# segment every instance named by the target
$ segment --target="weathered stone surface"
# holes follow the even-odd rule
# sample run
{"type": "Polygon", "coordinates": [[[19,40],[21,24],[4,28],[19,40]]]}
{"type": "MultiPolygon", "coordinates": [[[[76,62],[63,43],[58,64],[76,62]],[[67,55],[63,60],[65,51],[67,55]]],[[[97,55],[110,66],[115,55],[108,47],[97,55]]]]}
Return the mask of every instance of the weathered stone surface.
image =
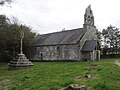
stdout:
{"type": "Polygon", "coordinates": [[[62,90],[88,90],[86,86],[84,85],[72,84],[70,85],[64,89],[62,90]]]}
{"type": "Polygon", "coordinates": [[[25,68],[33,66],[32,62],[30,60],[29,62],[29,58],[28,60],[24,54],[18,54],[18,56],[14,59],[11,61],[10,62],[9,64],[8,62],[9,69],[16,69],[25,68]]]}
{"type": "Polygon", "coordinates": [[[75,79],[83,79],[84,78],[89,79],[94,77],[96,75],[92,74],[85,74],[87,75],[79,76],[75,79]]]}
{"type": "Polygon", "coordinates": [[[94,25],[94,18],[93,13],[91,9],[91,5],[89,5],[86,9],[84,17],[84,22],[85,24],[94,25]]]}
{"type": "Polygon", "coordinates": [[[37,53],[34,58],[34,60],[80,60],[79,57],[79,47],[76,45],[60,45],[58,46],[44,46],[36,47],[36,53],[37,53]],[[59,47],[59,51],[58,49],[59,47]]]}

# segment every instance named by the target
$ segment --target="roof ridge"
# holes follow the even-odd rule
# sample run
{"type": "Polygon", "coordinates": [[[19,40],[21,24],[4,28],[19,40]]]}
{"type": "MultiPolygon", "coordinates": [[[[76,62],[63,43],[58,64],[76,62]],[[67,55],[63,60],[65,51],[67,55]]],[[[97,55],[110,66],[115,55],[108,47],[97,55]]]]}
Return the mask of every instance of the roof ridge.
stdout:
{"type": "Polygon", "coordinates": [[[39,34],[39,36],[45,35],[58,33],[65,32],[72,31],[80,29],[84,29],[82,28],[75,28],[77,29],[73,29],[62,31],[53,32],[44,34],[39,34]]]}

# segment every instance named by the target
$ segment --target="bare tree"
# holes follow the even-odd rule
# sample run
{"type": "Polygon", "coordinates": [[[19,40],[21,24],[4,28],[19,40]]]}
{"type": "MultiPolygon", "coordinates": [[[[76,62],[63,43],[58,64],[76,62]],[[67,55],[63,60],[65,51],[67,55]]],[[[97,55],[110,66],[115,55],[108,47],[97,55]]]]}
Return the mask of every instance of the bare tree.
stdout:
{"type": "Polygon", "coordinates": [[[14,1],[12,0],[0,0],[0,5],[5,5],[6,3],[9,4],[14,1]]]}

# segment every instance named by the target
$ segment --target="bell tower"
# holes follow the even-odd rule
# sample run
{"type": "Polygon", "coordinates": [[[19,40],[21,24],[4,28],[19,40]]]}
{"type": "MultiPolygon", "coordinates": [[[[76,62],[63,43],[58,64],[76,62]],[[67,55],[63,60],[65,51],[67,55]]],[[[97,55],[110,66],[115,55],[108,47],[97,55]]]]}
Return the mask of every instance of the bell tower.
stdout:
{"type": "Polygon", "coordinates": [[[88,40],[97,40],[96,30],[96,26],[94,24],[94,20],[93,11],[91,9],[91,5],[89,5],[86,9],[85,11],[84,18],[83,31],[85,32],[84,39],[83,41],[88,40]]]}
{"type": "Polygon", "coordinates": [[[89,5],[86,9],[84,16],[84,25],[89,25],[94,26],[94,18],[93,13],[91,9],[91,5],[89,5]]]}

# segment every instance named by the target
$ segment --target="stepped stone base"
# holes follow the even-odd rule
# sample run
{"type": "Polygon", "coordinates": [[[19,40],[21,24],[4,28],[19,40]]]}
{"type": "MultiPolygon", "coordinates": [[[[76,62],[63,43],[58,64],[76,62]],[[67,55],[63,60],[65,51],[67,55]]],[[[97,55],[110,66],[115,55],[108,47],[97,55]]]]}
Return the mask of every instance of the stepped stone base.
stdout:
{"type": "Polygon", "coordinates": [[[8,63],[9,69],[14,69],[27,68],[33,66],[32,62],[30,61],[28,60],[30,59],[26,59],[28,58],[24,55],[26,54],[18,54],[16,58],[9,62],[11,63],[8,63]]]}

